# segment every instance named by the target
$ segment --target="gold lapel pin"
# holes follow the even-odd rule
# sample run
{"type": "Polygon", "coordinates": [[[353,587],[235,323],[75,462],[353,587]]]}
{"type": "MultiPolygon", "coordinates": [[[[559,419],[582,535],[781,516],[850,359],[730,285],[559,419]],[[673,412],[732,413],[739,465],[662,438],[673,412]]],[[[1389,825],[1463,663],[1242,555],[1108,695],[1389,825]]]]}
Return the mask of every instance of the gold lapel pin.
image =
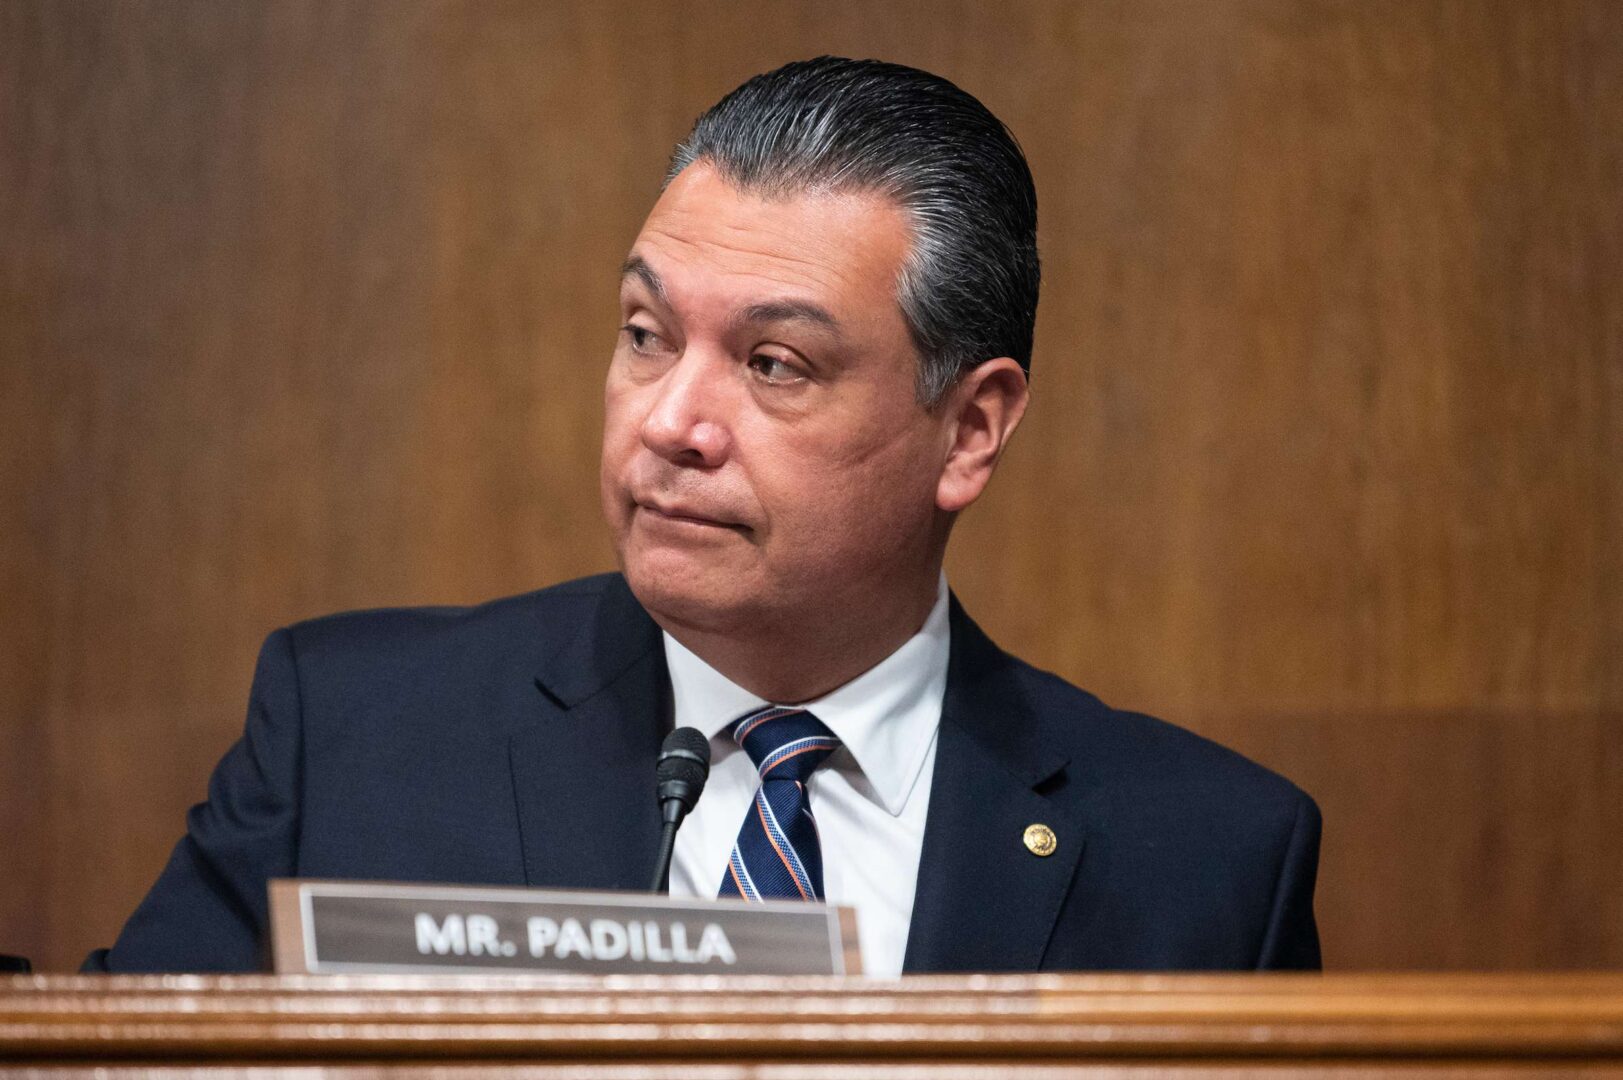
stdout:
{"type": "Polygon", "coordinates": [[[1033,854],[1039,857],[1047,857],[1055,851],[1057,846],[1057,837],[1053,830],[1044,824],[1036,823],[1028,826],[1024,831],[1023,840],[1025,847],[1033,854]]]}

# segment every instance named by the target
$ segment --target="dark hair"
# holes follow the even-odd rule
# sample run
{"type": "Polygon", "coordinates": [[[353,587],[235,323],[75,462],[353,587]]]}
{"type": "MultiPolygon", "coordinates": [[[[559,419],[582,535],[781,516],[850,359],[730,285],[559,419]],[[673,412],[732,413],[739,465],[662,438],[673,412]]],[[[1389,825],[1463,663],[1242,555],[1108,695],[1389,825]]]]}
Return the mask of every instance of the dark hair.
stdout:
{"type": "Polygon", "coordinates": [[[917,396],[926,407],[935,405],[965,371],[987,359],[1009,355],[1029,373],[1040,273],[1036,242],[1036,192],[1026,160],[1009,130],[975,98],[939,76],[898,64],[826,56],[790,64],[747,81],[705,112],[673,154],[665,184],[692,163],[703,160],[739,189],[785,195],[808,190],[873,191],[894,199],[910,220],[912,241],[898,280],[898,302],[921,357],[917,396]]]}

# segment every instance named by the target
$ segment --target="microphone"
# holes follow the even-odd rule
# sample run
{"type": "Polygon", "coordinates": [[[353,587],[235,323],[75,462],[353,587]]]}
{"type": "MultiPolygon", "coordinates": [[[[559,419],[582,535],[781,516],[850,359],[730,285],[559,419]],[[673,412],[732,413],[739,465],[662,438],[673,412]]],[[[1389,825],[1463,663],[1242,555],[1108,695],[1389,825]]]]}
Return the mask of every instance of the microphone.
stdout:
{"type": "Polygon", "coordinates": [[[664,739],[656,767],[656,795],[660,805],[663,825],[651,891],[658,893],[668,891],[668,877],[676,832],[685,816],[693,809],[706,783],[710,764],[710,741],[696,728],[684,727],[673,731],[664,739]]]}

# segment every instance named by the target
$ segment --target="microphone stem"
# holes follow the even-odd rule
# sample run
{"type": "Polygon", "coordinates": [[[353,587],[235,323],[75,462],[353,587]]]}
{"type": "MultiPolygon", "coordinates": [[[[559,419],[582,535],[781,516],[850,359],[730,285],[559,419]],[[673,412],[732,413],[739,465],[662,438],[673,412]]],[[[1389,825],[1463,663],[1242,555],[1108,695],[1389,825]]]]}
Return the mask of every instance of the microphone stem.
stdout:
{"type": "Polygon", "coordinates": [[[674,848],[674,842],[679,823],[675,821],[665,821],[662,828],[653,881],[649,891],[656,893],[669,893],[669,870],[674,848]]]}

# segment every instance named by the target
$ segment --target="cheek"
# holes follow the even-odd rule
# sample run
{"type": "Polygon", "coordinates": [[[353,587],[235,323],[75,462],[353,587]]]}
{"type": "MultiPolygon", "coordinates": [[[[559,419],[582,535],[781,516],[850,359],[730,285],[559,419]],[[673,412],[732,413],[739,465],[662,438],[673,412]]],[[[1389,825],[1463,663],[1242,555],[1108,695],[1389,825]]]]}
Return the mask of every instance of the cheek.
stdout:
{"type": "Polygon", "coordinates": [[[939,467],[926,447],[913,440],[900,440],[866,455],[807,455],[804,468],[789,467],[790,458],[779,458],[782,470],[774,470],[772,485],[780,516],[795,534],[794,558],[807,564],[879,558],[932,529],[939,467]]]}
{"type": "Polygon", "coordinates": [[[603,512],[611,525],[619,526],[630,516],[623,488],[623,480],[630,458],[638,444],[637,429],[626,400],[611,390],[605,394],[605,412],[600,459],[600,490],[603,512]]]}
{"type": "Polygon", "coordinates": [[[634,395],[617,389],[612,379],[606,389],[601,461],[605,482],[609,480],[612,472],[625,463],[626,456],[638,445],[638,423],[634,395]]]}

